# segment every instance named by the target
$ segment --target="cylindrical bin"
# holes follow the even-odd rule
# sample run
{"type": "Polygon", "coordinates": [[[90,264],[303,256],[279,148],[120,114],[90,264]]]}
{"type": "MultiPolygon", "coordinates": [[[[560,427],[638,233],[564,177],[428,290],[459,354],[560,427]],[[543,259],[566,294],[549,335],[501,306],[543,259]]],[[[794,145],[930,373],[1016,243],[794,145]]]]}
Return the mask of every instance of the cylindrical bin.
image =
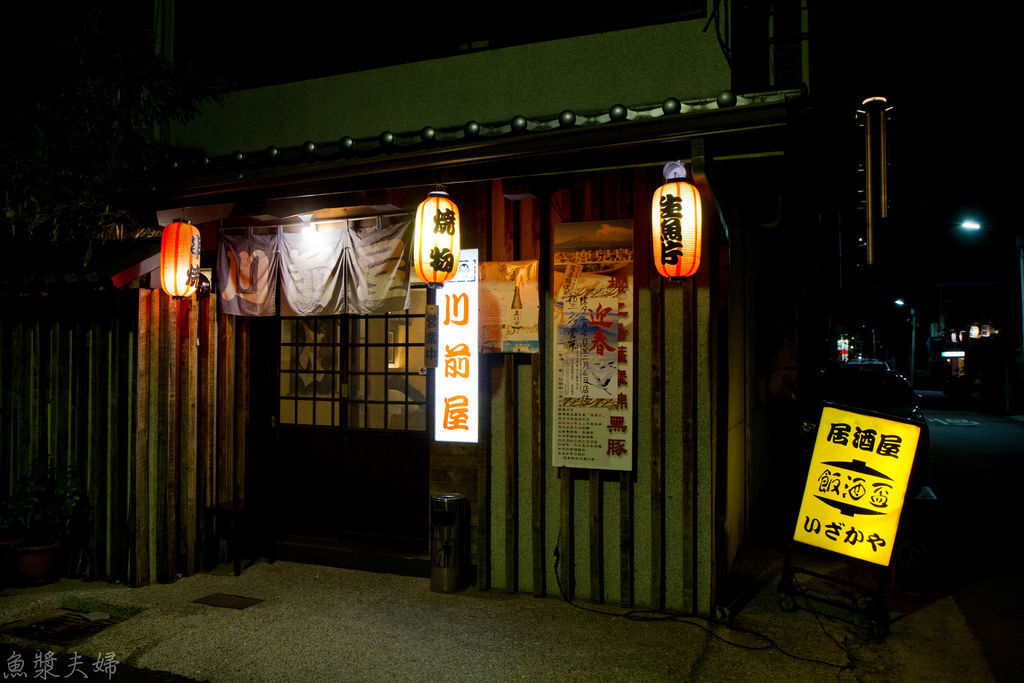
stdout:
{"type": "Polygon", "coordinates": [[[431,559],[431,590],[435,592],[453,592],[461,589],[467,585],[469,570],[469,505],[464,495],[456,493],[431,494],[430,507],[431,541],[430,545],[431,559]]]}

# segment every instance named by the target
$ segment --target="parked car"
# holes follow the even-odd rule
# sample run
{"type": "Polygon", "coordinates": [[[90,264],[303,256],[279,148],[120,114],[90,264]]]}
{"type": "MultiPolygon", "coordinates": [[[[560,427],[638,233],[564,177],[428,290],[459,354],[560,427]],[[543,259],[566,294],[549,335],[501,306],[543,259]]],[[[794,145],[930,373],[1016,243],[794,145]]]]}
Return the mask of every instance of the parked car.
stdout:
{"type": "Polygon", "coordinates": [[[909,421],[919,426],[921,430],[907,497],[916,495],[924,479],[930,441],[928,426],[917,395],[908,381],[883,363],[851,363],[834,364],[813,373],[798,384],[797,393],[801,414],[800,432],[803,451],[809,461],[823,405],[828,402],[837,406],[870,411],[881,415],[909,421]]]}
{"type": "Polygon", "coordinates": [[[850,368],[883,370],[887,371],[891,369],[885,361],[874,359],[868,359],[856,358],[850,360],[843,364],[846,367],[850,368]]]}

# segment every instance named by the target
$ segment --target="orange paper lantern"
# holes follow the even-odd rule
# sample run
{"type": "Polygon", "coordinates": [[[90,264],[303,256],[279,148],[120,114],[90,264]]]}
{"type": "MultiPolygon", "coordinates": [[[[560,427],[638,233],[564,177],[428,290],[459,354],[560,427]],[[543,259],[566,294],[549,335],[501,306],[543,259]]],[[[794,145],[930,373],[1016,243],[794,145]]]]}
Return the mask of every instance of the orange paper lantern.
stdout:
{"type": "Polygon", "coordinates": [[[700,263],[701,229],[702,223],[700,194],[695,186],[679,178],[672,178],[658,189],[653,195],[651,224],[654,262],[658,271],[662,276],[675,280],[691,276],[698,270],[700,263]]]}
{"type": "Polygon", "coordinates": [[[200,279],[200,234],[198,229],[189,223],[176,221],[169,224],[162,233],[161,252],[161,287],[169,296],[179,298],[190,297],[195,291],[200,279]]]}
{"type": "Polygon", "coordinates": [[[457,207],[446,192],[439,189],[429,193],[427,198],[418,206],[415,217],[413,243],[413,257],[417,275],[430,287],[440,287],[454,276],[459,264],[460,250],[459,211],[457,207]]]}

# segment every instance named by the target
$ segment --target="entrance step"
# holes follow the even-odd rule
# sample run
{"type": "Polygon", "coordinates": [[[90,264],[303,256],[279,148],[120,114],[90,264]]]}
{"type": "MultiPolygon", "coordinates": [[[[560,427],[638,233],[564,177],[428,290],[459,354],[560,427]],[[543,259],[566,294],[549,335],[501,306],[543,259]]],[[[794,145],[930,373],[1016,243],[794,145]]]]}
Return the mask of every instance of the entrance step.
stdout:
{"type": "Polygon", "coordinates": [[[430,561],[429,554],[405,544],[386,541],[355,541],[328,537],[291,534],[278,537],[276,544],[276,559],[291,561],[425,578],[430,577],[430,561]]]}

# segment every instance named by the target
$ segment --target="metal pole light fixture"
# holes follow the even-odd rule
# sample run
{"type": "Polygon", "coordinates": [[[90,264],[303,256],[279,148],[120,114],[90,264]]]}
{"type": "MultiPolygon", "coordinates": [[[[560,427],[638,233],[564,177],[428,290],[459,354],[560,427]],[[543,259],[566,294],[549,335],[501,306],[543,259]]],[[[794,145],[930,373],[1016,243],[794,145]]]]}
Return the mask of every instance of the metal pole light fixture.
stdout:
{"type": "Polygon", "coordinates": [[[438,288],[453,277],[458,267],[460,256],[460,226],[458,209],[445,190],[439,186],[418,206],[415,216],[413,242],[413,257],[417,275],[430,287],[438,288]]]}
{"type": "Polygon", "coordinates": [[[696,187],[685,180],[687,175],[684,165],[677,161],[666,164],[663,171],[666,181],[652,196],[652,244],[655,267],[662,276],[674,281],[694,275],[699,269],[702,221],[700,196],[696,187]]]}

